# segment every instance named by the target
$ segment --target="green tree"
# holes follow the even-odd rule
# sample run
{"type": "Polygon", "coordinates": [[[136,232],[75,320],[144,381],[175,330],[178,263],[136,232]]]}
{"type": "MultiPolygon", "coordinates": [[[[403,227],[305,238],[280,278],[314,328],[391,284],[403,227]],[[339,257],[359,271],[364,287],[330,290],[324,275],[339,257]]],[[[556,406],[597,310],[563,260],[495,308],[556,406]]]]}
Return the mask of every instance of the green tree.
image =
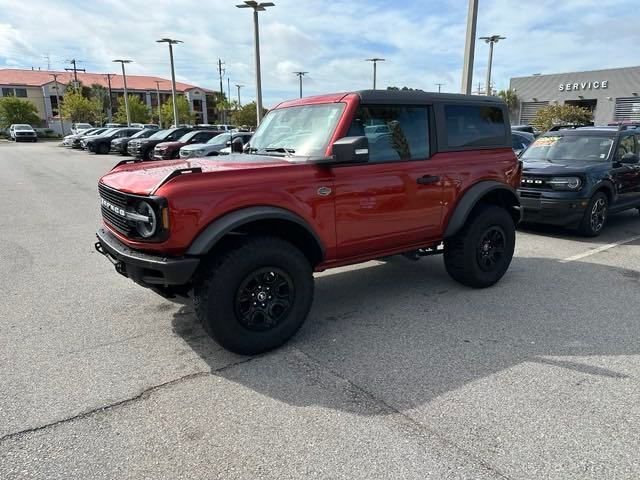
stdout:
{"type": "Polygon", "coordinates": [[[67,90],[61,104],[61,109],[62,117],[71,121],[72,122],[93,122],[100,118],[100,104],[94,100],[91,100],[83,96],[79,91],[67,90]]]}
{"type": "MultiPolygon", "coordinates": [[[[150,118],[150,112],[148,106],[136,95],[128,95],[130,119],[132,123],[148,123],[150,118]]],[[[124,96],[118,97],[118,110],[114,117],[114,121],[118,123],[126,124],[127,122],[126,108],[125,107],[124,96]]]]}
{"type": "Polygon", "coordinates": [[[519,99],[515,91],[516,90],[508,89],[506,90],[502,90],[498,92],[498,96],[504,100],[507,105],[509,112],[513,115],[517,110],[519,103],[519,99]]]}
{"type": "Polygon", "coordinates": [[[11,96],[0,98],[0,128],[6,128],[15,123],[21,123],[35,125],[39,125],[40,121],[39,117],[37,113],[37,109],[35,105],[29,101],[11,96]]]}
{"type": "MultiPolygon", "coordinates": [[[[196,117],[195,113],[191,111],[190,105],[187,99],[183,96],[178,96],[177,98],[178,124],[190,124],[194,123],[196,117]]],[[[173,104],[172,100],[170,97],[161,107],[163,124],[172,125],[174,121],[173,104]]]]}
{"type": "MultiPolygon", "coordinates": [[[[234,125],[241,126],[247,126],[254,127],[257,125],[256,116],[257,111],[255,102],[251,102],[244,105],[231,113],[231,120],[234,125]]],[[[263,116],[267,113],[267,109],[263,109],[263,116]]]]}
{"type": "Polygon", "coordinates": [[[99,106],[100,113],[99,118],[95,119],[101,123],[103,123],[108,118],[109,102],[109,97],[108,90],[100,84],[92,84],[89,90],[89,98],[96,103],[97,106],[99,106]]]}
{"type": "Polygon", "coordinates": [[[531,123],[535,127],[542,131],[548,131],[553,125],[568,124],[584,125],[592,122],[593,118],[592,112],[587,109],[581,107],[570,105],[548,105],[538,110],[534,119],[531,123]]]}

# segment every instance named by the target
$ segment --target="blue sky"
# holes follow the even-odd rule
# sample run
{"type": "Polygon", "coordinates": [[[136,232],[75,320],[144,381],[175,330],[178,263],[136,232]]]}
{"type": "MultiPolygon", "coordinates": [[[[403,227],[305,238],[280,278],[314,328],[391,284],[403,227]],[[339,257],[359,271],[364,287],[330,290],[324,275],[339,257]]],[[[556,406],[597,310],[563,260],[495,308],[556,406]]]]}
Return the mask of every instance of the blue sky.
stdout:
{"type": "MultiPolygon", "coordinates": [[[[304,95],[371,87],[372,67],[364,58],[379,56],[388,59],[378,67],[378,88],[394,85],[436,90],[436,83],[444,83],[443,91],[459,91],[468,0],[306,0],[274,0],[275,6],[260,15],[262,56],[263,94],[266,107],[298,95],[298,81],[292,72],[298,70],[308,71],[304,86],[304,95]]],[[[219,88],[216,63],[219,56],[226,63],[225,88],[228,75],[235,96],[234,83],[244,84],[242,102],[254,99],[253,31],[250,11],[237,9],[235,0],[154,0],[82,0],[0,0],[0,66],[46,68],[45,54],[50,56],[52,69],[63,69],[70,58],[82,60],[81,66],[90,71],[118,72],[111,59],[127,57],[135,61],[127,70],[131,73],[156,75],[169,78],[167,46],[154,43],[155,39],[170,36],[186,42],[175,49],[176,75],[179,80],[214,89],[219,88]]],[[[497,88],[505,88],[512,76],[638,65],[640,59],[634,46],[640,44],[640,30],[635,19],[636,3],[632,0],[480,0],[477,36],[499,34],[508,38],[495,47],[493,78],[497,88]]],[[[476,47],[474,84],[484,83],[488,47],[480,41],[476,47]]]]}

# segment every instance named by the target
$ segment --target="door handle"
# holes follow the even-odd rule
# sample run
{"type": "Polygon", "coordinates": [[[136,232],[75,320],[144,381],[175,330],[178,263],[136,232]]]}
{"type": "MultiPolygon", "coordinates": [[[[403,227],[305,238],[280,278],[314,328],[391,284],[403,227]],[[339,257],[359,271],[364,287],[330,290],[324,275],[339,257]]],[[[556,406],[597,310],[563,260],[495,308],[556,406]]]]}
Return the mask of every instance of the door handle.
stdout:
{"type": "Polygon", "coordinates": [[[438,182],[441,178],[438,176],[425,175],[421,177],[420,177],[416,180],[418,184],[423,185],[432,184],[438,182]]]}

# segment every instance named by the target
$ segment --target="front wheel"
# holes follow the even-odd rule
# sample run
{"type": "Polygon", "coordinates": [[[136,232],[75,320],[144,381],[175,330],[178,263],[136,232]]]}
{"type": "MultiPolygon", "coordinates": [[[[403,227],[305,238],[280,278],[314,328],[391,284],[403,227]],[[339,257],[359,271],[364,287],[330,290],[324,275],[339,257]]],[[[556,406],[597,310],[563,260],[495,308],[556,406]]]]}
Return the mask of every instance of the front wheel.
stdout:
{"type": "Polygon", "coordinates": [[[604,228],[608,217],[608,206],[609,202],[606,194],[602,192],[598,192],[591,198],[578,229],[580,234],[587,237],[594,237],[599,235],[604,228]]]}
{"type": "Polygon", "coordinates": [[[503,208],[496,206],[479,206],[470,217],[461,231],[451,238],[446,240],[444,246],[444,259],[446,270],[453,279],[467,286],[475,288],[485,288],[497,283],[503,276],[511,263],[515,246],[515,224],[510,214],[503,208]]]}
{"type": "Polygon", "coordinates": [[[288,242],[275,237],[261,236],[244,240],[239,246],[212,258],[199,274],[194,284],[194,305],[197,316],[208,333],[224,348],[239,354],[252,355],[270,350],[283,344],[296,333],[308,315],[313,300],[314,284],[311,265],[305,256],[298,249],[288,242]]]}

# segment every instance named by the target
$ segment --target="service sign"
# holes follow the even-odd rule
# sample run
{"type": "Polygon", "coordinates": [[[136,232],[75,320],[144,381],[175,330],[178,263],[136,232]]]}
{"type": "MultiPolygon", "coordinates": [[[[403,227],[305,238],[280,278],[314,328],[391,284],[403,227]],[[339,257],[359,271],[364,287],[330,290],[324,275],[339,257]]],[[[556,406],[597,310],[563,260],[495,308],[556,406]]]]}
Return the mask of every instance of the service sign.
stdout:
{"type": "Polygon", "coordinates": [[[563,83],[559,85],[559,91],[580,91],[596,89],[608,89],[608,80],[603,80],[601,81],[575,82],[576,83],[563,83]]]}

